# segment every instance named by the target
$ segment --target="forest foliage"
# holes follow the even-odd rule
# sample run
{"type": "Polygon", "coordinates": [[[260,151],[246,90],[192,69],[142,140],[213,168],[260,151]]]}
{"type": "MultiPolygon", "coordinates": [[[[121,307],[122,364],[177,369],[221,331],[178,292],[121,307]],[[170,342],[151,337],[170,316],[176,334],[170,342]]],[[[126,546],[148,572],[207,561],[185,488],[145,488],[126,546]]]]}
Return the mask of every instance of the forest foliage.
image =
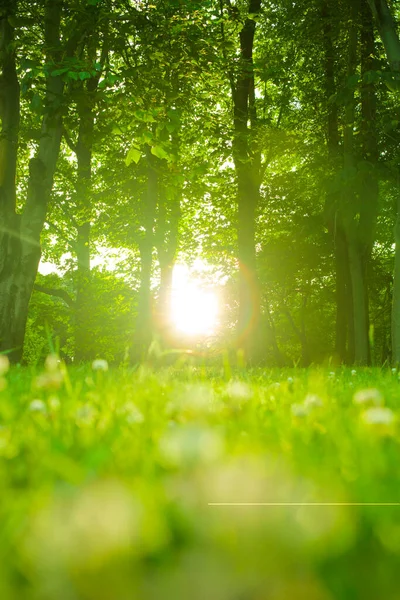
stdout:
{"type": "Polygon", "coordinates": [[[362,364],[400,362],[400,312],[398,264],[399,106],[397,10],[384,0],[265,2],[258,0],[217,1],[47,0],[5,0],[0,10],[0,349],[15,362],[37,363],[56,345],[64,358],[80,362],[101,356],[111,361],[141,360],[154,338],[164,347],[209,348],[213,352],[243,350],[250,364],[286,365],[328,361],[362,364]],[[169,308],[173,268],[177,261],[193,265],[199,257],[215,276],[222,302],[221,326],[212,340],[179,338],[174,331],[169,308]],[[39,268],[40,261],[54,265],[51,273],[39,268]]]}

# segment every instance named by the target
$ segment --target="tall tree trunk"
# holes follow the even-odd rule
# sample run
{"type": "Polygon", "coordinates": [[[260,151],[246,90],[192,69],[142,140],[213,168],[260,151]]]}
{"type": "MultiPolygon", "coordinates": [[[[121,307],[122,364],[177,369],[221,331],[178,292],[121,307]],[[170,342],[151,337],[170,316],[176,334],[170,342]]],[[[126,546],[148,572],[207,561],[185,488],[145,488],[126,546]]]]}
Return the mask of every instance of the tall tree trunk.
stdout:
{"type": "Polygon", "coordinates": [[[261,296],[256,264],[255,237],[255,219],[260,197],[260,153],[254,150],[254,130],[256,126],[256,120],[253,57],[253,50],[256,22],[252,17],[260,12],[261,0],[250,0],[248,7],[249,15],[240,34],[240,66],[236,84],[232,90],[234,109],[234,137],[233,152],[237,181],[238,220],[237,224],[239,271],[239,300],[238,345],[242,347],[249,362],[255,363],[260,361],[262,352],[260,336],[261,296]]]}
{"type": "Polygon", "coordinates": [[[387,0],[367,0],[367,1],[376,20],[380,36],[384,45],[386,53],[391,69],[395,73],[400,73],[400,40],[397,31],[395,21],[390,11],[387,0]]]}
{"type": "Polygon", "coordinates": [[[151,276],[154,241],[154,229],[155,217],[158,194],[158,176],[155,166],[155,158],[148,147],[147,154],[147,188],[143,198],[144,218],[143,222],[145,231],[143,237],[139,243],[139,248],[141,261],[140,282],[137,315],[133,346],[131,352],[131,357],[134,362],[143,360],[151,342],[153,334],[153,313],[151,287],[151,276]]]}
{"type": "MultiPolygon", "coordinates": [[[[398,76],[400,72],[400,41],[395,22],[389,8],[386,0],[368,0],[368,3],[375,18],[381,39],[384,45],[386,53],[392,72],[398,76]]],[[[397,215],[394,233],[396,247],[395,254],[394,277],[393,287],[392,310],[392,329],[391,333],[392,341],[392,361],[394,365],[400,364],[400,199],[397,204],[397,215]]]]}
{"type": "Polygon", "coordinates": [[[392,363],[396,366],[400,366],[400,198],[398,198],[397,205],[397,216],[394,231],[395,250],[394,271],[393,287],[391,328],[392,346],[392,363]]]}
{"type": "Polygon", "coordinates": [[[76,189],[78,201],[78,217],[76,250],[77,258],[76,300],[75,309],[75,361],[80,362],[92,358],[93,350],[91,340],[91,331],[89,313],[92,304],[90,296],[90,225],[91,201],[92,153],[93,140],[95,92],[97,85],[96,81],[94,86],[89,84],[86,90],[81,86],[78,103],[79,125],[79,131],[76,149],[77,163],[77,182],[76,189]]]}
{"type": "MultiPolygon", "coordinates": [[[[77,262],[76,285],[75,320],[75,360],[79,362],[92,359],[95,353],[90,315],[93,308],[93,299],[91,295],[91,267],[90,262],[91,250],[90,245],[91,241],[92,183],[92,162],[94,127],[98,84],[103,69],[97,69],[95,74],[85,81],[79,81],[73,84],[79,120],[78,138],[75,146],[64,128],[64,136],[67,143],[75,154],[77,159],[77,172],[76,195],[77,214],[74,220],[76,228],[76,241],[75,247],[77,262]]],[[[98,16],[96,7],[90,5],[87,9],[88,30],[86,46],[81,49],[82,54],[86,52],[86,58],[93,66],[96,62],[99,43],[98,16]]],[[[106,24],[103,41],[100,59],[100,64],[103,68],[108,55],[108,29],[106,24]]]]}
{"type": "MultiPolygon", "coordinates": [[[[348,246],[349,266],[351,279],[353,308],[354,338],[354,363],[361,365],[368,364],[370,356],[368,332],[368,305],[365,266],[365,251],[360,224],[363,210],[363,202],[360,188],[355,185],[357,164],[353,132],[355,109],[354,91],[353,90],[345,108],[344,155],[344,166],[348,181],[345,190],[345,201],[343,209],[343,215],[348,246]]],[[[350,11],[348,53],[348,78],[356,73],[359,23],[359,0],[352,0],[350,11]]]]}
{"type": "Polygon", "coordinates": [[[271,343],[276,364],[279,367],[283,367],[286,362],[285,358],[281,351],[277,340],[276,329],[273,317],[269,305],[268,298],[265,298],[265,306],[267,321],[267,325],[268,337],[271,343]]]}
{"type": "Polygon", "coordinates": [[[350,237],[349,248],[349,262],[352,285],[353,307],[354,333],[354,362],[358,365],[365,365],[369,363],[370,355],[369,349],[368,328],[367,295],[365,271],[365,267],[362,250],[355,234],[350,237]]]}
{"type": "MultiPolygon", "coordinates": [[[[155,241],[160,268],[160,282],[159,297],[157,309],[157,320],[156,329],[163,347],[169,347],[173,342],[173,335],[171,319],[171,299],[173,270],[178,249],[179,229],[179,224],[181,216],[181,204],[183,191],[181,182],[176,179],[181,170],[179,162],[180,145],[181,121],[179,117],[170,136],[166,127],[161,133],[161,139],[165,141],[170,140],[173,151],[177,161],[169,164],[164,161],[158,160],[159,183],[158,190],[158,208],[155,241]]],[[[167,113],[171,105],[171,91],[173,97],[177,97],[179,93],[179,78],[175,76],[170,76],[171,90],[167,90],[165,104],[167,113]]]]}
{"type": "Polygon", "coordinates": [[[166,348],[170,345],[172,333],[171,328],[171,299],[173,268],[175,263],[175,259],[178,246],[178,235],[181,210],[180,206],[181,202],[181,190],[175,188],[172,182],[169,189],[172,196],[167,203],[166,194],[166,185],[168,185],[168,173],[167,179],[159,189],[159,197],[156,240],[156,245],[160,268],[160,285],[158,306],[157,311],[158,317],[157,330],[160,336],[160,340],[166,348]]]}
{"type": "Polygon", "coordinates": [[[336,288],[336,337],[335,348],[336,354],[342,363],[352,363],[354,360],[354,341],[353,308],[353,299],[351,281],[349,267],[349,257],[346,237],[343,230],[336,232],[334,241],[335,245],[336,288]]]}
{"type": "MultiPolygon", "coordinates": [[[[379,187],[377,167],[379,157],[378,142],[376,127],[376,99],[375,84],[366,82],[366,78],[371,71],[378,68],[375,58],[375,42],[372,16],[366,0],[361,0],[361,74],[363,82],[361,90],[361,106],[362,116],[360,132],[361,149],[363,160],[363,168],[361,189],[360,216],[358,228],[363,264],[365,296],[365,329],[369,337],[369,304],[368,279],[371,256],[374,241],[378,211],[379,187]]],[[[370,345],[368,342],[368,362],[371,362],[370,345]]]]}
{"type": "Polygon", "coordinates": [[[304,322],[302,322],[302,327],[300,328],[297,326],[291,313],[289,309],[286,305],[284,300],[282,300],[282,309],[287,319],[299,341],[301,346],[301,366],[306,367],[310,365],[311,360],[308,341],[307,336],[305,331],[304,322]]]}
{"type": "MultiPolygon", "coordinates": [[[[10,360],[17,363],[21,358],[29,303],[41,255],[40,236],[44,223],[60,146],[62,122],[60,104],[64,85],[60,77],[49,75],[46,80],[45,114],[42,121],[41,134],[36,155],[30,162],[29,177],[26,203],[22,215],[16,214],[15,195],[15,180],[19,123],[19,90],[13,46],[13,29],[10,24],[11,13],[4,12],[0,21],[0,64],[2,72],[1,107],[2,132],[0,150],[0,221],[2,225],[0,236],[0,351],[9,351],[10,360]]],[[[60,26],[62,2],[55,0],[48,0],[45,9],[45,41],[46,63],[61,61],[60,46],[60,26]]]]}
{"type": "MultiPolygon", "coordinates": [[[[340,196],[338,192],[328,191],[325,204],[325,213],[327,225],[334,242],[334,256],[336,276],[336,320],[335,353],[342,364],[353,360],[354,339],[353,338],[354,328],[352,324],[352,296],[351,283],[348,262],[348,254],[347,241],[340,212],[340,196]]],[[[324,63],[327,115],[327,140],[328,152],[333,173],[337,174],[340,162],[339,151],[339,133],[337,104],[331,100],[336,92],[335,73],[335,54],[332,27],[332,19],[333,7],[330,0],[325,0],[322,5],[321,13],[323,28],[324,63]]]]}

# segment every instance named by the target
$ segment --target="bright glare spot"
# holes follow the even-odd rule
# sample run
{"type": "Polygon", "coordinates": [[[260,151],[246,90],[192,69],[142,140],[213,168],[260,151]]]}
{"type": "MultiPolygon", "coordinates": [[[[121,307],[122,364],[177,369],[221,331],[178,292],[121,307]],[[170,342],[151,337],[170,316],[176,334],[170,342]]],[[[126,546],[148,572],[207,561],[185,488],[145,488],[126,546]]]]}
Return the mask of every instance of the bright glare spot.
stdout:
{"type": "Polygon", "coordinates": [[[215,330],[217,324],[218,314],[218,299],[216,293],[202,286],[201,281],[190,277],[188,268],[183,265],[176,265],[173,274],[171,306],[171,312],[172,320],[177,330],[188,335],[205,335],[212,334],[215,330]]]}

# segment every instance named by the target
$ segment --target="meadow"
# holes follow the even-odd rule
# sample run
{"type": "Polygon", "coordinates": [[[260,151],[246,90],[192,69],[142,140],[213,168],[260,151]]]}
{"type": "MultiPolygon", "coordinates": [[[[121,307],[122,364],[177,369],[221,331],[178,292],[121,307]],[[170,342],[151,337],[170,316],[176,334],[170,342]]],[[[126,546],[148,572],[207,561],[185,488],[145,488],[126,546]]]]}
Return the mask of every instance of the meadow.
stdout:
{"type": "Polygon", "coordinates": [[[9,367],[3,359],[0,367],[0,597],[5,600],[116,600],[141,599],[242,600],[332,600],[399,599],[400,554],[400,469],[399,378],[397,370],[328,368],[256,370],[234,372],[190,366],[153,370],[149,367],[109,369],[104,360],[84,367],[67,367],[50,356],[44,368],[9,367]]]}

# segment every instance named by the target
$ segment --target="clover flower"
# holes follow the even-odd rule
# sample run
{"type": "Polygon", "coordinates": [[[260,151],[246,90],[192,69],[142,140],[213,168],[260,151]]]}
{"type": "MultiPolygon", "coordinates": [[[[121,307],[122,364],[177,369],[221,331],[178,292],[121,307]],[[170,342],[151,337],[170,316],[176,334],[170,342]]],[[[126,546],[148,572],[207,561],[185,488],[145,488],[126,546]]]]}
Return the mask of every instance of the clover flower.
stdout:
{"type": "Polygon", "coordinates": [[[251,387],[245,383],[240,381],[234,381],[229,383],[226,389],[229,396],[234,399],[240,401],[246,400],[252,397],[253,393],[251,387]]]}
{"type": "Polygon", "coordinates": [[[122,406],[120,411],[123,416],[128,424],[140,424],[144,422],[145,418],[141,411],[131,402],[127,402],[122,406]]]}
{"type": "Polygon", "coordinates": [[[29,405],[29,409],[31,412],[35,412],[45,414],[47,413],[47,409],[45,404],[42,400],[38,399],[35,399],[31,401],[29,405]]]}
{"type": "Polygon", "coordinates": [[[95,359],[92,363],[92,369],[96,371],[101,371],[105,372],[108,371],[109,366],[107,360],[103,359],[95,359]]]}
{"type": "Polygon", "coordinates": [[[309,411],[308,407],[303,404],[300,404],[296,403],[291,405],[291,412],[293,416],[298,417],[304,417],[308,415],[309,411]]]}
{"type": "Polygon", "coordinates": [[[50,373],[52,373],[58,371],[61,363],[60,359],[58,355],[53,353],[48,355],[45,360],[45,370],[50,373]]]}
{"type": "Polygon", "coordinates": [[[368,405],[381,406],[383,403],[383,397],[381,393],[378,389],[374,388],[369,388],[360,390],[354,394],[353,399],[353,403],[360,405],[368,405]]]}
{"type": "Polygon", "coordinates": [[[52,371],[48,371],[38,376],[35,381],[35,386],[40,389],[56,390],[60,388],[63,382],[64,378],[64,374],[59,370],[52,371]]]}
{"type": "Polygon", "coordinates": [[[304,406],[310,408],[319,407],[323,406],[323,401],[318,395],[314,394],[308,394],[305,399],[304,402],[304,406]]]}
{"type": "Polygon", "coordinates": [[[393,424],[395,420],[395,415],[393,411],[389,408],[383,407],[373,407],[366,410],[362,413],[362,418],[365,423],[369,425],[381,425],[388,426],[393,424]]]}

